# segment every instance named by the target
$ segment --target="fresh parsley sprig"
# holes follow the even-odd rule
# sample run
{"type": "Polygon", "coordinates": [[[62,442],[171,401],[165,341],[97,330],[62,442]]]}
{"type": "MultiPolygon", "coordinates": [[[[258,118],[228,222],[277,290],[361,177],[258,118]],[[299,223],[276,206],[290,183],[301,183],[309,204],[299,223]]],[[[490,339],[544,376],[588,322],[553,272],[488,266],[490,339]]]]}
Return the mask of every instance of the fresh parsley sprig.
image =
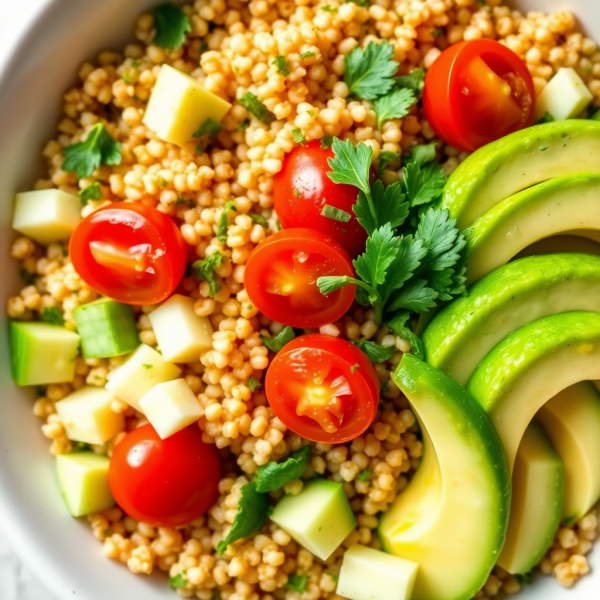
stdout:
{"type": "Polygon", "coordinates": [[[365,49],[357,47],[345,56],[345,74],[344,79],[349,89],[350,93],[366,100],[373,100],[390,92],[395,85],[394,76],[398,72],[399,63],[391,59],[395,54],[394,46],[385,40],[380,43],[369,42],[365,49]]]}
{"type": "Polygon", "coordinates": [[[201,281],[207,281],[209,288],[209,296],[213,296],[221,289],[221,285],[217,276],[216,270],[222,263],[224,259],[223,254],[217,251],[205,258],[194,262],[191,267],[192,274],[201,281]]]}
{"type": "Polygon", "coordinates": [[[177,50],[184,44],[186,37],[186,33],[191,32],[192,28],[188,15],[180,8],[171,3],[165,3],[154,8],[153,13],[156,31],[153,42],[156,45],[163,48],[177,50]]]}

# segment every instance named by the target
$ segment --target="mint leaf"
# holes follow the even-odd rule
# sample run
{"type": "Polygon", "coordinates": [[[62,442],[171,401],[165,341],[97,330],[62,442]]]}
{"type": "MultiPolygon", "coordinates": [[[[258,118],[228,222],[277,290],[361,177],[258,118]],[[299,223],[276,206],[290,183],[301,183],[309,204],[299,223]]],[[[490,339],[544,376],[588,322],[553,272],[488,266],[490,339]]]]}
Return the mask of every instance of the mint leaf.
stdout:
{"type": "Polygon", "coordinates": [[[186,33],[192,31],[191,23],[185,12],[178,7],[170,3],[167,3],[156,7],[153,11],[156,33],[152,42],[159,47],[176,50],[180,48],[184,43],[186,38],[186,33]]]}
{"type": "Polygon", "coordinates": [[[192,138],[198,138],[206,135],[211,141],[215,139],[218,134],[224,127],[220,122],[218,122],[211,118],[207,118],[193,134],[192,138]]]}
{"type": "Polygon", "coordinates": [[[280,462],[271,461],[265,465],[259,467],[256,476],[256,488],[258,492],[265,493],[272,492],[281,489],[289,482],[301,477],[310,461],[311,455],[311,446],[307,445],[287,458],[280,462]]]}
{"type": "Polygon", "coordinates": [[[99,183],[97,182],[89,185],[79,192],[79,196],[82,204],[86,204],[90,200],[96,201],[102,199],[102,191],[99,183]]]}
{"type": "Polygon", "coordinates": [[[394,346],[385,347],[379,344],[363,339],[359,340],[352,340],[351,342],[366,354],[370,361],[376,363],[381,363],[390,359],[397,351],[394,346]]]}
{"type": "Polygon", "coordinates": [[[391,330],[397,336],[411,344],[411,353],[421,360],[425,360],[425,354],[423,342],[407,325],[410,316],[410,312],[400,312],[395,314],[392,318],[388,319],[385,323],[391,330]]]}
{"type": "Polygon", "coordinates": [[[169,578],[169,586],[173,589],[185,588],[187,584],[187,580],[182,573],[181,573],[177,575],[169,578]]]}
{"type": "Polygon", "coordinates": [[[405,165],[414,164],[421,166],[434,161],[436,157],[436,148],[435,143],[430,143],[432,144],[414,146],[411,150],[410,156],[406,157],[404,161],[405,165]]]}
{"type": "Polygon", "coordinates": [[[225,242],[227,238],[227,231],[229,224],[229,220],[228,213],[233,210],[233,211],[237,211],[235,200],[231,200],[226,203],[223,208],[219,221],[217,232],[217,239],[222,242],[225,242]]]}
{"type": "Polygon", "coordinates": [[[406,285],[393,295],[390,303],[387,307],[389,311],[402,310],[407,310],[411,312],[425,312],[430,309],[435,307],[438,293],[431,288],[427,287],[427,280],[421,280],[412,281],[406,285]]]}
{"type": "Polygon", "coordinates": [[[84,141],[67,146],[64,151],[65,159],[62,164],[62,170],[69,172],[75,172],[78,178],[81,179],[89,177],[101,164],[116,165],[120,164],[122,159],[122,146],[108,132],[104,124],[98,123],[92,129],[84,141]]]}
{"type": "Polygon", "coordinates": [[[395,236],[392,228],[389,223],[373,232],[366,241],[366,252],[353,261],[354,266],[357,274],[363,281],[376,287],[384,283],[388,269],[398,254],[398,246],[400,239],[395,236]]]}
{"type": "Polygon", "coordinates": [[[285,587],[289,590],[299,592],[304,592],[309,578],[307,575],[303,575],[291,574],[288,579],[288,582],[285,587]]]}
{"type": "Polygon", "coordinates": [[[327,218],[340,222],[346,223],[350,221],[351,215],[347,212],[342,209],[326,204],[321,211],[321,215],[327,218]]]}
{"type": "Polygon", "coordinates": [[[256,379],[254,378],[249,378],[247,381],[247,385],[251,392],[253,392],[262,387],[262,383],[256,379]]]}
{"type": "Polygon", "coordinates": [[[441,167],[431,164],[421,166],[415,162],[411,162],[404,167],[404,177],[403,181],[408,198],[411,207],[432,203],[440,197],[443,191],[446,181],[446,177],[441,167]]]}
{"type": "Polygon", "coordinates": [[[295,338],[295,334],[293,329],[289,326],[285,326],[275,337],[269,337],[262,335],[260,336],[262,340],[264,345],[270,350],[274,352],[279,352],[287,343],[291,341],[295,338]]]}
{"type": "Polygon", "coordinates": [[[395,77],[395,83],[397,87],[409,89],[415,92],[416,96],[420,96],[424,88],[425,71],[420,68],[416,68],[408,75],[395,77]]]}
{"type": "Polygon", "coordinates": [[[269,111],[263,103],[255,95],[250,92],[246,92],[237,100],[243,106],[254,116],[260,121],[264,123],[269,123],[274,120],[274,116],[269,111]]]}
{"type": "Polygon", "coordinates": [[[372,477],[372,470],[368,469],[365,469],[358,474],[356,478],[360,481],[369,481],[372,477]]]}
{"type": "Polygon", "coordinates": [[[345,74],[344,79],[351,93],[365,100],[372,100],[380,96],[386,95],[394,85],[394,77],[400,64],[391,59],[395,53],[394,48],[389,42],[385,41],[378,44],[370,41],[365,50],[358,46],[345,56],[345,74]]]}
{"type": "Polygon", "coordinates": [[[340,183],[352,185],[365,193],[370,195],[370,169],[373,153],[372,148],[361,142],[355,147],[350,140],[343,141],[338,138],[334,138],[332,145],[334,157],[328,159],[328,164],[332,170],[326,174],[334,183],[340,183]]]}
{"type": "Polygon", "coordinates": [[[62,314],[57,307],[45,307],[40,314],[41,320],[47,323],[54,325],[62,326],[65,322],[62,314]]]}
{"type": "Polygon", "coordinates": [[[399,154],[394,152],[386,151],[381,151],[378,157],[378,160],[376,170],[378,176],[381,176],[384,170],[393,162],[399,158],[399,154]]]}
{"type": "Polygon", "coordinates": [[[209,286],[209,295],[212,296],[216,294],[221,288],[215,269],[221,265],[225,257],[219,252],[215,252],[204,259],[195,261],[191,267],[192,274],[201,281],[206,281],[209,286]]]}
{"type": "Polygon", "coordinates": [[[289,75],[289,70],[288,61],[286,57],[281,55],[277,55],[272,62],[272,63],[276,68],[279,74],[283,75],[285,77],[289,75]]]}
{"type": "Polygon", "coordinates": [[[384,121],[392,119],[399,119],[405,117],[409,112],[410,107],[417,101],[416,96],[412,90],[405,88],[391,90],[390,93],[375,100],[374,105],[374,109],[377,115],[377,125],[380,130],[384,121]]]}

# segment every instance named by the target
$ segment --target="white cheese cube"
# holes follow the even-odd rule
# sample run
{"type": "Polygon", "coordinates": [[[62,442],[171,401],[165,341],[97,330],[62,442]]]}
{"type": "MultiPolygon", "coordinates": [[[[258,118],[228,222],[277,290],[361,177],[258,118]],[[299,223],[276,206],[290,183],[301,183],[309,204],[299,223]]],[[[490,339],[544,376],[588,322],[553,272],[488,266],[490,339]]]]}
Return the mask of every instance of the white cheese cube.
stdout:
{"type": "Polygon", "coordinates": [[[537,99],[536,108],[536,121],[540,120],[547,112],[556,120],[563,120],[576,117],[593,101],[593,96],[580,76],[571,68],[561,68],[550,81],[537,99]]]}
{"type": "Polygon", "coordinates": [[[206,90],[195,80],[186,74],[168,65],[163,65],[158,76],[156,83],[149,100],[143,120],[143,123],[165,141],[181,146],[193,140],[193,134],[209,117],[219,123],[232,106],[228,102],[216,95],[206,90]]]}
{"type": "Polygon", "coordinates": [[[352,600],[409,600],[412,594],[417,574],[418,564],[377,550],[360,545],[354,545],[348,549],[344,555],[337,588],[336,594],[352,600]]]}
{"type": "Polygon", "coordinates": [[[67,240],[81,219],[81,200],[76,196],[57,189],[46,189],[17,194],[13,220],[13,229],[33,239],[43,245],[48,245],[54,242],[67,240]]]}
{"type": "Polygon", "coordinates": [[[111,373],[106,388],[116,396],[140,412],[139,400],[157,384],[179,378],[182,371],[176,366],[165,361],[159,352],[143,343],[124,364],[111,373]]]}
{"type": "Polygon", "coordinates": [[[70,440],[92,444],[102,444],[113,437],[120,431],[124,429],[125,423],[123,415],[114,412],[111,408],[111,403],[116,399],[107,389],[90,386],[84,386],[56,403],[56,409],[65,429],[67,436],[70,440]]]}
{"type": "Polygon", "coordinates": [[[194,311],[194,302],[191,298],[175,294],[148,316],[150,320],[160,349],[164,359],[170,362],[191,362],[198,361],[201,352],[212,347],[212,340],[213,328],[208,318],[198,316],[194,311]]]}
{"type": "Polygon", "coordinates": [[[202,416],[203,410],[192,390],[184,379],[176,379],[176,380],[158,384],[154,387],[140,399],[139,404],[141,409],[160,437],[165,439],[196,421],[202,416]]]}

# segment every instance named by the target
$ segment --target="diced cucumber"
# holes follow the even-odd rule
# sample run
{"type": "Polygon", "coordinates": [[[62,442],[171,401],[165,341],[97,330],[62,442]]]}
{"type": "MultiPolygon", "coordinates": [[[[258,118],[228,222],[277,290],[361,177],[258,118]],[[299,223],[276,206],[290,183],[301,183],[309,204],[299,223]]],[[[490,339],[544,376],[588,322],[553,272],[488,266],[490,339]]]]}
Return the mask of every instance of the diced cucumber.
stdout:
{"type": "Polygon", "coordinates": [[[307,483],[301,493],[295,496],[289,495],[283,497],[276,506],[270,518],[275,523],[287,532],[293,539],[320,559],[327,560],[356,526],[356,520],[341,484],[322,479],[316,479],[307,483]]]}
{"type": "Polygon", "coordinates": [[[97,455],[91,452],[83,452],[81,453],[61,454],[56,457],[56,462],[58,485],[68,510],[72,516],[77,517],[110,509],[114,506],[115,502],[110,491],[108,480],[109,460],[106,456],[97,455]]]}
{"type": "Polygon", "coordinates": [[[80,338],[78,334],[63,327],[37,322],[20,322],[12,321],[10,325],[11,355],[13,379],[19,385],[44,385],[54,383],[72,382],[75,375],[75,361],[77,357],[80,338]]]}
{"type": "Polygon", "coordinates": [[[417,576],[418,564],[380,551],[357,544],[351,547],[345,552],[336,591],[337,595],[353,600],[410,600],[417,576]]]}
{"type": "Polygon", "coordinates": [[[573,68],[560,68],[541,93],[536,102],[536,120],[540,120],[547,112],[555,119],[559,121],[576,117],[588,106],[594,98],[585,83],[573,68]]]}
{"type": "Polygon", "coordinates": [[[116,399],[107,389],[90,386],[84,386],[56,403],[56,410],[61,419],[69,439],[75,441],[91,444],[102,444],[111,438],[124,428],[125,424],[123,415],[115,413],[111,408],[111,403],[116,399]]]}
{"type": "Polygon", "coordinates": [[[85,358],[104,358],[117,356],[133,352],[140,344],[135,320],[132,307],[107,298],[103,298],[94,302],[77,307],[73,312],[74,319],[81,339],[82,353],[85,358]]]}

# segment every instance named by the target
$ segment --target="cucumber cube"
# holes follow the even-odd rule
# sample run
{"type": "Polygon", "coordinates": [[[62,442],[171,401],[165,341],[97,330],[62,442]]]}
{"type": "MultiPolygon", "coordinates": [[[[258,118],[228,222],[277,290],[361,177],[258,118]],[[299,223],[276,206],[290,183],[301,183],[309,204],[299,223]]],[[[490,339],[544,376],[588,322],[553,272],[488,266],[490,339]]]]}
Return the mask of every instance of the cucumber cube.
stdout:
{"type": "Polygon", "coordinates": [[[164,360],[160,353],[143,343],[124,364],[110,374],[106,389],[119,398],[140,412],[139,400],[157,384],[179,378],[181,374],[180,368],[164,360]]]}
{"type": "Polygon", "coordinates": [[[20,386],[72,382],[75,375],[75,361],[78,355],[79,335],[63,327],[37,322],[18,322],[12,321],[10,325],[11,355],[13,379],[20,386]]]}
{"type": "Polygon", "coordinates": [[[165,439],[196,421],[203,415],[203,410],[196,397],[184,378],[157,384],[146,394],[139,401],[140,408],[157,432],[161,439],[165,439]]]}
{"type": "Polygon", "coordinates": [[[593,101],[593,96],[582,79],[573,68],[561,68],[550,81],[540,95],[536,102],[536,120],[541,119],[547,112],[556,120],[563,120],[576,117],[593,101]]]}
{"type": "Polygon", "coordinates": [[[23,234],[44,245],[68,239],[81,219],[81,200],[76,196],[57,189],[46,189],[17,194],[13,220],[13,228],[23,234]]]}
{"type": "Polygon", "coordinates": [[[64,454],[56,456],[56,462],[58,485],[68,510],[72,516],[77,517],[110,509],[115,505],[109,486],[108,480],[109,460],[106,456],[97,455],[91,452],[64,454]]]}
{"type": "Polygon", "coordinates": [[[284,496],[276,506],[270,518],[275,523],[287,532],[293,539],[320,559],[327,560],[356,526],[356,520],[341,484],[322,479],[316,479],[306,484],[302,492],[295,496],[290,495],[284,496]]]}
{"type": "Polygon", "coordinates": [[[81,339],[82,353],[85,358],[104,358],[117,356],[133,352],[140,344],[136,324],[132,307],[107,298],[103,298],[94,302],[77,307],[73,312],[74,319],[81,339]]]}
{"type": "Polygon", "coordinates": [[[111,403],[116,399],[107,389],[90,386],[84,386],[56,403],[56,410],[61,419],[69,439],[75,441],[100,445],[113,437],[120,431],[124,429],[125,423],[123,415],[115,413],[111,408],[111,403]]]}
{"type": "Polygon", "coordinates": [[[212,348],[212,340],[213,328],[208,318],[198,316],[194,311],[194,302],[191,298],[175,294],[149,315],[151,323],[164,359],[170,362],[189,362],[198,361],[201,351],[212,348]]]}
{"type": "Polygon", "coordinates": [[[352,600],[410,600],[417,576],[418,564],[377,550],[360,545],[352,545],[344,555],[336,594],[352,600]]]}

